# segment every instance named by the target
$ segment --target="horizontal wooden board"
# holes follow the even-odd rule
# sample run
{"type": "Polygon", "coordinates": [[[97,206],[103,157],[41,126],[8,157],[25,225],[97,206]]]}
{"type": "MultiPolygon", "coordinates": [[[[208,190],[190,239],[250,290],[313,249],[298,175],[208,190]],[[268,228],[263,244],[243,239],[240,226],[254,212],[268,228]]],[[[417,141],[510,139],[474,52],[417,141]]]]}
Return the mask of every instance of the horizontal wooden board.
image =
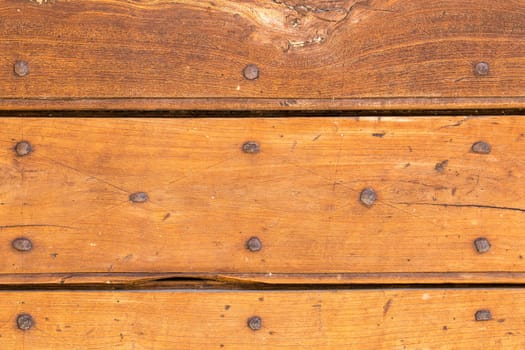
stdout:
{"type": "Polygon", "coordinates": [[[0,109],[41,109],[102,108],[123,109],[240,109],[419,108],[518,108],[524,105],[525,49],[525,3],[520,0],[498,1],[487,6],[486,0],[441,0],[437,1],[411,0],[382,1],[378,0],[274,0],[219,0],[211,2],[196,0],[159,0],[139,1],[117,0],[5,0],[0,3],[0,44],[3,54],[1,68],[0,109]],[[247,65],[257,65],[258,72],[243,73],[247,65]]]}
{"type": "Polygon", "coordinates": [[[14,292],[0,292],[1,342],[4,348],[16,350],[21,349],[159,349],[332,349],[337,348],[367,350],[392,349],[418,350],[423,349],[522,349],[525,345],[525,307],[522,289],[505,289],[443,290],[424,289],[416,290],[318,291],[274,292],[14,292]],[[247,327],[247,320],[256,315],[262,320],[261,328],[255,331],[247,327]],[[32,323],[24,322],[26,330],[17,329],[17,317],[22,314],[31,315],[32,323]],[[488,310],[492,319],[478,322],[475,315],[481,310],[488,310]]]}
{"type": "Polygon", "coordinates": [[[455,273],[455,277],[488,272],[525,273],[524,209],[525,119],[518,117],[457,117],[428,118],[282,118],[206,119],[54,119],[1,118],[0,178],[0,273],[12,275],[22,273],[113,273],[260,274],[264,276],[295,274],[361,274],[387,273],[392,278],[401,273],[455,273]],[[374,188],[378,200],[369,208],[359,201],[363,188],[374,188]],[[17,156],[14,146],[23,140],[30,143],[33,151],[25,156],[17,156]],[[489,154],[474,153],[471,146],[481,139],[492,146],[489,154]],[[26,238],[32,245],[30,251],[14,250],[12,243],[18,238],[26,238]],[[260,153],[244,153],[241,148],[247,140],[259,142],[260,153]],[[491,246],[486,253],[478,253],[473,241],[484,236],[491,246]],[[259,251],[248,251],[247,240],[257,236],[262,246],[259,251]],[[147,202],[131,202],[130,195],[139,192],[147,193],[147,202]]]}

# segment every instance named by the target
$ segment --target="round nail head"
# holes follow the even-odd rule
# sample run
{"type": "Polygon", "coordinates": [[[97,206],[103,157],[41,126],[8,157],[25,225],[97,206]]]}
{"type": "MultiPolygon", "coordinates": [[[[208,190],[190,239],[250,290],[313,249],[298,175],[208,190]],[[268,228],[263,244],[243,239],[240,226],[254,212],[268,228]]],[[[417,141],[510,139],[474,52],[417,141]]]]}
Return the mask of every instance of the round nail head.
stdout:
{"type": "Polygon", "coordinates": [[[27,61],[19,60],[15,62],[14,67],[14,71],[17,76],[22,77],[23,77],[29,74],[29,65],[27,61]]]}
{"type": "Polygon", "coordinates": [[[479,254],[482,254],[487,252],[490,250],[491,246],[490,242],[486,238],[482,237],[478,237],[474,242],[474,246],[476,250],[479,254]]]}
{"type": "Polygon", "coordinates": [[[28,314],[21,314],[17,316],[17,321],[16,319],[17,325],[17,327],[21,330],[26,331],[32,328],[34,324],[34,322],[32,316],[28,314]]]}
{"type": "Polygon", "coordinates": [[[491,310],[479,310],[475,313],[475,317],[476,321],[488,321],[492,320],[491,310]]]}
{"type": "Polygon", "coordinates": [[[491,153],[491,146],[489,143],[482,141],[478,141],[472,145],[471,149],[473,153],[482,154],[487,154],[491,153]]]}
{"type": "Polygon", "coordinates": [[[258,237],[252,237],[247,241],[246,245],[247,249],[252,252],[257,252],[261,250],[262,248],[262,243],[258,237]]]}
{"type": "Polygon", "coordinates": [[[474,73],[479,76],[485,76],[489,75],[490,71],[490,65],[486,62],[479,62],[474,65],[474,73]]]}
{"type": "Polygon", "coordinates": [[[15,151],[17,155],[21,157],[30,154],[32,151],[32,147],[30,143],[26,141],[19,141],[15,146],[15,151]]]}
{"type": "Polygon", "coordinates": [[[375,203],[377,199],[377,195],[375,191],[371,188],[366,188],[361,192],[360,196],[360,200],[365,206],[370,207],[375,203]]]}
{"type": "Polygon", "coordinates": [[[247,323],[248,327],[254,331],[260,330],[262,327],[262,319],[258,316],[254,316],[250,318],[249,318],[247,323]]]}
{"type": "Polygon", "coordinates": [[[134,192],[136,193],[132,193],[129,197],[130,201],[136,203],[143,203],[147,201],[148,201],[149,198],[147,193],[143,192],[134,192]]]}
{"type": "Polygon", "coordinates": [[[251,153],[249,154],[259,153],[260,151],[260,145],[255,141],[248,141],[243,144],[242,149],[244,153],[251,153]]]}
{"type": "Polygon", "coordinates": [[[27,252],[32,250],[32,243],[29,239],[20,237],[22,238],[16,238],[16,239],[12,241],[12,247],[17,250],[21,252],[27,252]]]}
{"type": "Polygon", "coordinates": [[[249,64],[244,68],[243,73],[244,78],[248,80],[255,80],[259,78],[259,69],[256,65],[252,64],[249,64]]]}

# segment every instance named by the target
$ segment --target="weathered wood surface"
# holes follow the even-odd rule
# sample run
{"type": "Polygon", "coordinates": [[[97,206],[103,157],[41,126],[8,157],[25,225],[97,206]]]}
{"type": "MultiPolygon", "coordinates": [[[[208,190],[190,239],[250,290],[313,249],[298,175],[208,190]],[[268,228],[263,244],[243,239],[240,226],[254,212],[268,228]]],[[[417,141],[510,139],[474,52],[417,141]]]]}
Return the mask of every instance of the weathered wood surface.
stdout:
{"type": "Polygon", "coordinates": [[[462,290],[416,290],[318,291],[276,292],[55,292],[0,292],[1,341],[3,348],[16,350],[23,349],[157,349],[332,349],[337,348],[367,350],[415,349],[520,349],[525,347],[525,300],[522,289],[462,290]],[[23,331],[17,328],[16,317],[21,314],[29,314],[34,322],[31,329],[23,331]],[[247,327],[247,319],[259,315],[263,326],[256,332],[247,327]],[[476,321],[475,315],[478,310],[489,310],[492,320],[476,321]]]}
{"type": "Polygon", "coordinates": [[[0,47],[3,57],[1,68],[0,109],[101,109],[264,109],[501,108],[524,107],[525,67],[523,63],[525,51],[525,2],[521,0],[491,2],[489,6],[485,0],[452,1],[398,0],[302,0],[219,0],[211,2],[196,0],[127,1],[123,0],[5,0],[0,3],[0,47]],[[258,80],[246,80],[242,71],[250,63],[259,67],[258,80]]]}
{"type": "Polygon", "coordinates": [[[492,272],[525,273],[524,208],[525,120],[519,117],[445,118],[375,118],[165,119],[1,119],[0,244],[0,272],[4,274],[33,273],[87,273],[170,272],[220,274],[298,274],[341,273],[386,273],[395,279],[397,273],[455,273],[452,280],[463,274],[492,272]],[[363,188],[374,188],[378,199],[370,208],[358,200],[363,188]],[[13,248],[12,241],[21,237],[31,240],[33,250],[21,252],[13,248]],[[475,154],[470,148],[480,139],[492,145],[491,154],[475,154]],[[32,144],[32,153],[19,157],[13,148],[21,139],[32,144]],[[473,245],[478,236],[489,239],[490,251],[480,254],[473,245]],[[260,153],[245,153],[240,149],[247,140],[259,142],[260,153]],[[263,249],[253,253],[246,248],[248,238],[259,237],[263,249]],[[129,195],[143,190],[149,199],[142,203],[131,202],[129,195]]]}

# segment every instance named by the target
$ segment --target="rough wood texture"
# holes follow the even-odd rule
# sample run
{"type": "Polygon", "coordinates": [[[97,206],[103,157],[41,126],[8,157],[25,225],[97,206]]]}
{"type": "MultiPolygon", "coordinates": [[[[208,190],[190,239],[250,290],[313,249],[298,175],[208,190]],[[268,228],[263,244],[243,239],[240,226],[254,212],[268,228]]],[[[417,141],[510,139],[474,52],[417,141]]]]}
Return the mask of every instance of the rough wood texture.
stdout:
{"type": "Polygon", "coordinates": [[[525,272],[524,210],[524,189],[525,120],[519,117],[389,118],[157,119],[1,119],[0,240],[0,272],[7,274],[26,273],[132,272],[237,273],[286,274],[309,273],[392,273],[441,272],[525,272]],[[379,199],[369,208],[358,201],[362,188],[373,187],[379,199]],[[24,253],[13,249],[12,241],[20,236],[32,240],[32,250],[24,253]],[[488,252],[479,255],[472,242],[479,237],[486,237],[492,246],[488,252]],[[31,143],[32,153],[17,157],[13,146],[22,139],[31,143]],[[475,154],[470,147],[480,139],[491,144],[491,154],[475,154]],[[248,252],[245,242],[254,235],[263,242],[260,252],[248,252]],[[249,139],[259,142],[260,153],[242,153],[242,144],[249,139]],[[131,193],[146,191],[149,201],[135,204],[128,199],[131,193]]]}
{"type": "Polygon", "coordinates": [[[272,292],[32,292],[0,292],[1,342],[5,349],[68,349],[212,349],[333,349],[337,348],[367,350],[466,349],[522,349],[525,345],[525,306],[522,289],[468,290],[424,290],[409,290],[272,292]],[[23,332],[16,327],[17,314],[29,313],[35,322],[33,328],[23,332]],[[247,319],[255,315],[262,319],[262,328],[256,332],[247,327],[247,319]],[[475,321],[475,313],[479,310],[489,310],[493,319],[488,321],[475,321]]]}
{"type": "Polygon", "coordinates": [[[34,1],[6,0],[0,3],[0,45],[3,55],[2,65],[1,109],[53,108],[182,109],[250,109],[447,108],[502,108],[523,107],[525,100],[524,87],[525,23],[525,2],[520,0],[491,2],[489,6],[485,0],[442,0],[436,1],[414,0],[267,0],[219,0],[211,2],[196,0],[175,1],[73,0],[34,1]],[[243,78],[243,70],[248,63],[259,66],[259,78],[251,81],[243,78]],[[14,68],[16,61],[27,61],[28,67],[19,64],[14,68]],[[489,66],[477,66],[483,61],[489,66]]]}

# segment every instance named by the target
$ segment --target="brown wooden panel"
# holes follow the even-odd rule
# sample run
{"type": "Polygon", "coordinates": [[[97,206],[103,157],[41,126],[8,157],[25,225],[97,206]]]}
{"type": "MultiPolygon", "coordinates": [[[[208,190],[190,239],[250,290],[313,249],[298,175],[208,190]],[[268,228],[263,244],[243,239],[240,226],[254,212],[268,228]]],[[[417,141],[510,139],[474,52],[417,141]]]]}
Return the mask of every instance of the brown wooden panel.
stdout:
{"type": "MultiPolygon", "coordinates": [[[[522,349],[525,345],[525,307],[522,289],[468,290],[415,290],[256,292],[0,292],[1,341],[4,348],[14,349],[160,349],[332,349],[434,349],[522,349]],[[17,317],[22,314],[30,315],[33,321],[32,328],[23,331],[17,328],[17,317]],[[262,327],[254,332],[247,325],[247,319],[257,315],[262,321],[262,327]],[[475,315],[481,310],[488,310],[492,319],[478,322],[475,315]]],[[[22,324],[27,328],[31,325],[27,321],[22,324]]]]}
{"type": "Polygon", "coordinates": [[[149,272],[290,274],[306,273],[525,272],[524,207],[525,120],[519,117],[427,118],[113,119],[1,119],[0,240],[0,273],[149,272]],[[363,188],[374,188],[378,199],[370,208],[358,200],[363,188]],[[12,241],[23,236],[32,242],[32,251],[22,252],[12,248],[12,241]],[[13,148],[21,139],[31,143],[32,153],[19,157],[13,148]],[[472,145],[481,140],[492,145],[489,155],[472,152],[472,145]],[[473,245],[478,237],[487,238],[491,249],[480,255],[473,245]],[[240,149],[248,139],[259,142],[260,153],[245,153],[240,149]],[[246,241],[255,235],[263,244],[257,253],[246,250],[246,241]],[[143,191],[150,199],[142,204],[129,201],[130,194],[143,191]]]}
{"type": "Polygon", "coordinates": [[[5,0],[0,3],[0,46],[3,56],[0,72],[2,79],[0,108],[148,108],[292,109],[299,108],[440,108],[522,107],[524,102],[525,52],[525,2],[521,0],[492,2],[488,7],[485,0],[396,0],[392,1],[376,0],[295,0],[263,1],[259,0],[175,1],[76,0],[62,1],[5,0]],[[259,67],[259,77],[255,80],[246,80],[242,70],[251,63],[259,67]]]}

